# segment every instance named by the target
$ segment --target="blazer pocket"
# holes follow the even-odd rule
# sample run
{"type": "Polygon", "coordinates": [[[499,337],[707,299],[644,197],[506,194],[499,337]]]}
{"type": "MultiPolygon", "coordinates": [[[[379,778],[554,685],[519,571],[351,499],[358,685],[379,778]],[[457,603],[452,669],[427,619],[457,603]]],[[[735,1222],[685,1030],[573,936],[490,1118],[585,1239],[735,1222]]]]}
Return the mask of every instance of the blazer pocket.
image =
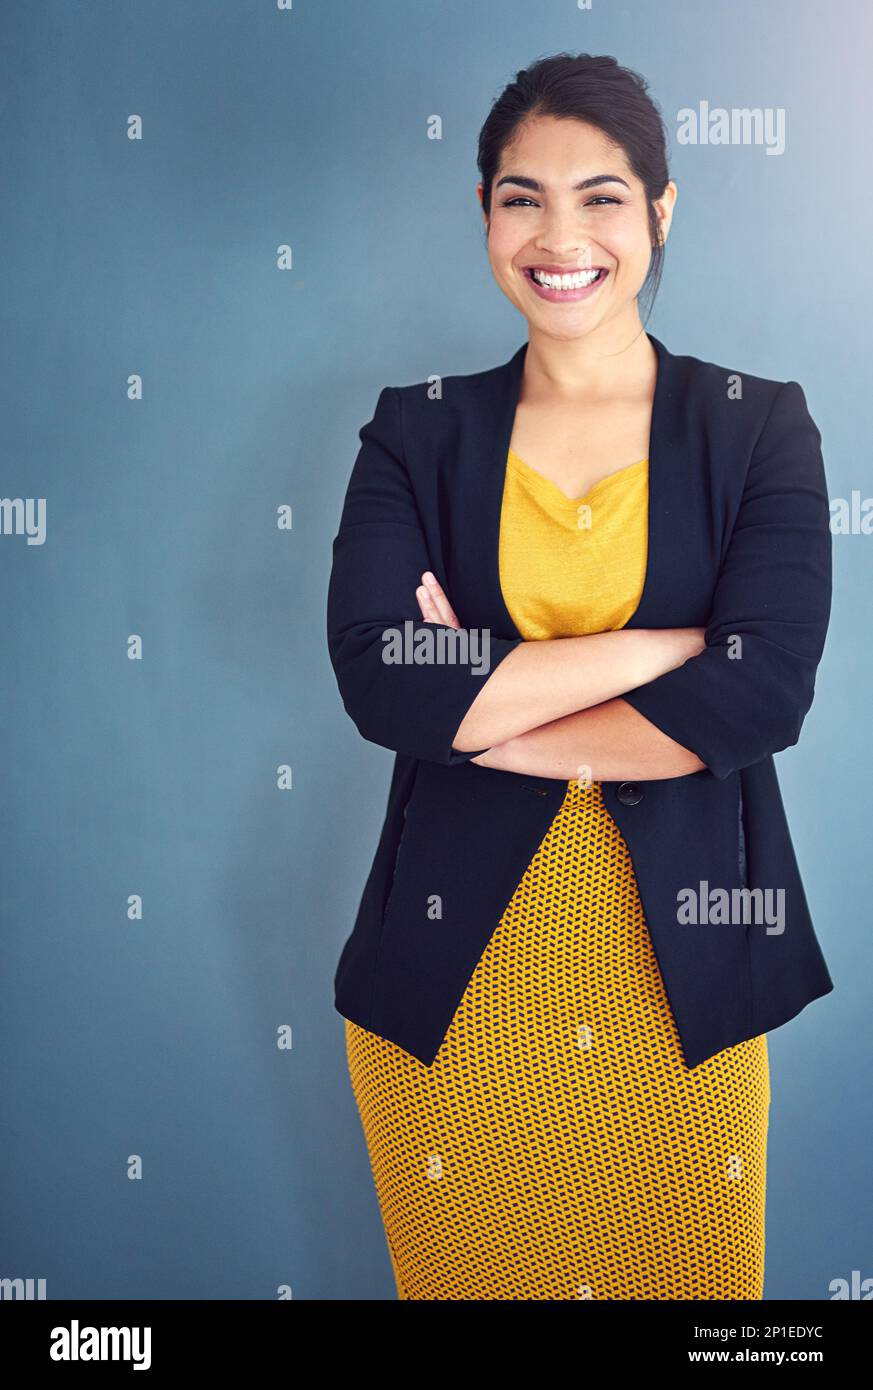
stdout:
{"type": "Polygon", "coordinates": [[[407,813],[414,793],[418,775],[418,763],[416,763],[407,798],[403,806],[401,823],[391,876],[383,906],[381,921],[381,926],[383,929],[397,879],[398,869],[406,837],[407,823],[407,813]]]}
{"type": "Polygon", "coordinates": [[[746,841],[744,823],[744,815],[741,773],[737,775],[738,791],[738,866],[740,882],[743,888],[748,888],[748,875],[746,851],[746,841]]]}

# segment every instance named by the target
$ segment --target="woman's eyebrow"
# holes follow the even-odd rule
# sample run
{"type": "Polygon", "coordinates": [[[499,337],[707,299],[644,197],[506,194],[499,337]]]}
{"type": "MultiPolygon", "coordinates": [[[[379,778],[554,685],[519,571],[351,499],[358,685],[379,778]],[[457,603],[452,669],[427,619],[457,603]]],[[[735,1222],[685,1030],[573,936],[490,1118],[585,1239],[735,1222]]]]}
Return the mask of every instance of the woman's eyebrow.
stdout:
{"type": "MultiPolygon", "coordinates": [[[[621,176],[602,174],[584,180],[574,186],[574,191],[583,191],[607,183],[619,183],[630,190],[630,186],[621,176]]],[[[504,175],[497,181],[496,188],[508,183],[514,184],[535,192],[543,192],[543,186],[539,181],[522,175],[504,175]]]]}

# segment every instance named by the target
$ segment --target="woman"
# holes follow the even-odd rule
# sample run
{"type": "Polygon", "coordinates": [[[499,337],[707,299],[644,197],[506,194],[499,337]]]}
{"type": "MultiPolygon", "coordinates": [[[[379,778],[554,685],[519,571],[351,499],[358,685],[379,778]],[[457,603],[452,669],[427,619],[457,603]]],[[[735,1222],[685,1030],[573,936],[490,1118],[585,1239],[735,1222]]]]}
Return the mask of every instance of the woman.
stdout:
{"type": "Polygon", "coordinates": [[[760,1299],[763,1287],[766,1147],[770,1094],[766,1034],[833,987],[806,909],[771,755],[795,742],[812,696],[830,610],[830,532],[819,436],[800,388],[674,354],[643,330],[637,301],[659,274],[677,191],[668,176],[663,123],[640,78],[607,57],[557,55],[524,70],[495,102],[479,138],[480,198],[494,279],[528,322],[528,342],[499,369],[381,392],[350,480],[334,551],[328,610],[329,648],[344,702],[362,734],[397,753],[381,840],[335,980],[353,1080],[401,1299],[760,1299]]]}

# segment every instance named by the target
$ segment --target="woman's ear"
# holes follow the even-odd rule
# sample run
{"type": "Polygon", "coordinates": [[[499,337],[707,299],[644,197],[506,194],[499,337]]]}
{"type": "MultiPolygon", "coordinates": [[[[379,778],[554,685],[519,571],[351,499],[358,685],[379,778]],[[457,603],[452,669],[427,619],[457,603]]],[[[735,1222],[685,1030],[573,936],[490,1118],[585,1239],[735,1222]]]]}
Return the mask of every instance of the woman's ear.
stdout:
{"type": "Polygon", "coordinates": [[[489,218],[484,209],[483,198],[484,200],[484,185],[480,181],[476,187],[477,196],[482,210],[484,228],[486,236],[488,232],[489,218]]]}
{"type": "Polygon", "coordinates": [[[654,200],[653,204],[658,222],[658,227],[661,244],[666,243],[671,223],[676,200],[678,193],[677,185],[671,180],[667,184],[663,193],[660,198],[654,200]]]}

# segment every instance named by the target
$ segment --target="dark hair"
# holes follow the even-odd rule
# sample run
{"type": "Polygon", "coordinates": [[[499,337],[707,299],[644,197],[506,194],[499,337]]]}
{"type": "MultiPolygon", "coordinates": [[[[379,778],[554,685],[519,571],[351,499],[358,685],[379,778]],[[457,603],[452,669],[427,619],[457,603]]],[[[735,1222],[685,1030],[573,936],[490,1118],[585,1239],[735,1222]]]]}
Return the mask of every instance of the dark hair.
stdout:
{"type": "Polygon", "coordinates": [[[640,296],[651,288],[650,308],[659,287],[665,251],[653,202],[662,195],[669,180],[665,127],[660,109],[648,93],[647,82],[638,73],[619,65],[615,57],[563,53],[540,59],[519,73],[495,100],[480,133],[478,145],[478,164],[483,185],[483,210],[490,220],[492,184],[504,151],[524,121],[540,116],[580,120],[597,128],[622,149],[633,172],[645,186],[653,253],[640,296]]]}

